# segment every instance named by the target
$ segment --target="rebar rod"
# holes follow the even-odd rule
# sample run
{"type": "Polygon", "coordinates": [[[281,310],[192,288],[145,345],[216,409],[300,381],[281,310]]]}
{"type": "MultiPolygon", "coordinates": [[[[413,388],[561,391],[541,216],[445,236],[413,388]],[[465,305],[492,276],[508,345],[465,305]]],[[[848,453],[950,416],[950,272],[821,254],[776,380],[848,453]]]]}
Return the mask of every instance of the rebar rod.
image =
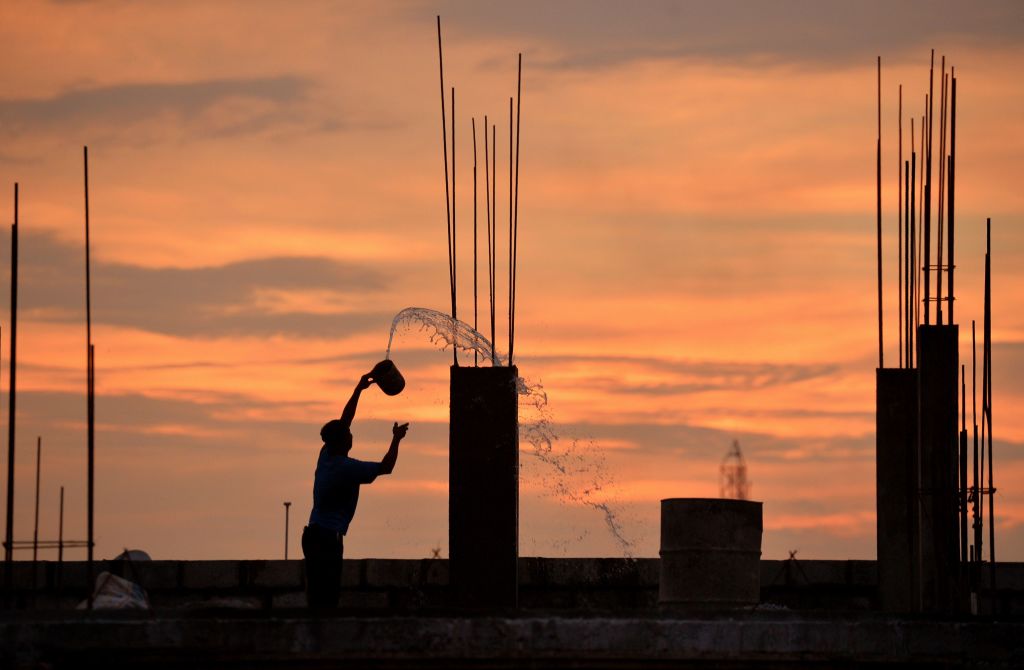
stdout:
{"type": "Polygon", "coordinates": [[[992,416],[992,384],[993,380],[992,361],[992,342],[991,319],[992,315],[991,298],[991,220],[989,217],[986,222],[985,302],[985,333],[986,359],[988,372],[987,379],[986,410],[988,450],[989,532],[989,554],[990,584],[993,601],[993,610],[995,610],[997,589],[995,565],[996,561],[995,543],[994,500],[996,491],[993,478],[994,466],[992,416]]]}
{"type": "Polygon", "coordinates": [[[949,303],[948,312],[948,322],[951,326],[954,321],[953,317],[955,300],[954,287],[955,257],[955,218],[954,214],[955,194],[955,163],[956,131],[956,85],[955,68],[951,68],[951,83],[949,121],[950,125],[948,181],[947,187],[948,195],[948,205],[947,209],[949,242],[948,247],[949,256],[947,274],[949,303]]]}
{"type": "Polygon", "coordinates": [[[485,171],[485,210],[487,233],[487,262],[488,284],[489,310],[491,329],[490,329],[492,348],[491,362],[494,366],[494,316],[495,312],[494,301],[495,294],[494,289],[493,256],[492,227],[490,160],[490,140],[488,132],[488,117],[484,115],[484,133],[485,155],[484,159],[485,171]]]}
{"type": "Polygon", "coordinates": [[[911,235],[908,241],[910,248],[910,267],[908,271],[910,279],[910,303],[908,317],[910,321],[908,328],[911,337],[908,348],[912,355],[911,362],[913,368],[917,358],[915,345],[917,332],[919,303],[918,298],[919,279],[918,272],[918,239],[919,233],[917,213],[917,153],[914,149],[915,145],[914,121],[911,117],[911,137],[910,188],[908,193],[910,214],[910,229],[911,235]]]}
{"type": "MultiPolygon", "coordinates": [[[[471,117],[471,122],[473,141],[473,325],[474,331],[478,333],[478,263],[477,259],[478,239],[478,213],[477,194],[478,178],[477,155],[477,136],[475,124],[475,117],[471,117]]],[[[476,347],[474,347],[474,368],[479,365],[479,355],[476,347]]]]}
{"type": "Polygon", "coordinates": [[[509,180],[509,220],[508,237],[509,241],[508,256],[508,314],[507,318],[509,349],[508,365],[512,366],[513,344],[513,320],[512,315],[514,286],[513,267],[514,206],[513,202],[514,192],[513,177],[514,179],[513,164],[514,154],[513,135],[514,131],[513,98],[509,96],[509,168],[508,172],[509,180]]]}
{"type": "Polygon", "coordinates": [[[458,347],[454,345],[456,341],[457,319],[457,248],[456,225],[456,125],[455,88],[451,87],[451,209],[451,251],[450,255],[451,263],[452,338],[453,344],[452,350],[453,356],[453,365],[458,366],[458,347]]]}
{"type": "Polygon", "coordinates": [[[980,501],[979,441],[979,428],[977,410],[977,371],[976,322],[972,318],[972,412],[973,434],[973,463],[972,512],[974,536],[974,542],[973,559],[979,563],[981,559],[982,533],[980,501]]]}
{"type": "Polygon", "coordinates": [[[516,109],[515,152],[515,179],[513,239],[512,274],[511,336],[509,350],[509,365],[512,366],[512,356],[514,347],[516,319],[517,293],[518,245],[518,195],[520,140],[521,110],[521,91],[522,53],[518,54],[516,109]]]}
{"type": "Polygon", "coordinates": [[[933,99],[934,79],[934,48],[931,53],[929,93],[926,99],[927,111],[927,126],[926,173],[922,175],[925,186],[924,203],[924,270],[925,274],[924,291],[924,321],[925,325],[930,325],[930,302],[931,298],[930,281],[931,211],[931,204],[932,192],[931,188],[933,135],[933,113],[934,103],[933,99]]]}
{"type": "Polygon", "coordinates": [[[83,182],[84,204],[85,245],[86,305],[87,346],[87,543],[87,556],[90,582],[93,574],[94,542],[95,483],[94,470],[95,434],[93,364],[93,344],[91,336],[91,267],[90,263],[91,251],[90,226],[88,146],[83,146],[83,182]]]}
{"type": "Polygon", "coordinates": [[[907,219],[910,233],[907,240],[909,265],[907,269],[908,279],[907,327],[908,335],[908,348],[909,367],[915,367],[916,351],[915,347],[917,322],[916,313],[918,305],[917,298],[917,263],[916,188],[916,135],[914,129],[914,116],[910,115],[910,145],[911,155],[909,163],[909,179],[906,197],[908,210],[907,219]]]}
{"type": "Polygon", "coordinates": [[[40,493],[41,471],[41,437],[37,437],[37,453],[36,470],[35,493],[34,527],[33,536],[33,563],[38,559],[38,544],[40,493]]]}
{"type": "MultiPolygon", "coordinates": [[[[33,546],[32,540],[16,540],[14,543],[14,551],[27,550],[31,550],[33,546]]],[[[87,545],[87,540],[65,540],[63,545],[67,548],[83,548],[87,545]]],[[[38,544],[40,550],[44,550],[58,547],[59,542],[56,540],[40,540],[38,544]]]]}
{"type": "Polygon", "coordinates": [[[5,555],[5,587],[9,596],[12,588],[13,552],[14,493],[16,406],[16,358],[18,250],[19,190],[19,185],[14,183],[14,221],[12,225],[11,253],[10,346],[9,371],[9,410],[8,433],[8,466],[5,555]]]}
{"type": "Polygon", "coordinates": [[[910,161],[904,161],[903,168],[904,187],[906,195],[903,201],[903,222],[905,243],[903,251],[904,295],[903,306],[904,342],[906,366],[912,369],[913,363],[912,347],[913,345],[911,311],[913,305],[911,277],[912,273],[911,251],[913,247],[910,214],[910,161]]]}
{"type": "Polygon", "coordinates": [[[85,232],[85,291],[87,338],[87,359],[88,357],[88,346],[92,344],[91,333],[91,277],[90,254],[90,217],[89,192],[88,147],[84,145],[83,152],[84,212],[85,232]]]}
{"type": "Polygon", "coordinates": [[[966,413],[966,394],[965,365],[961,363],[961,429],[958,442],[959,457],[958,462],[958,487],[959,491],[958,500],[959,513],[961,576],[968,560],[968,532],[967,509],[968,488],[967,481],[967,436],[966,413]]]}
{"type": "Polygon", "coordinates": [[[944,189],[945,167],[946,93],[945,57],[943,55],[941,71],[940,112],[939,167],[939,185],[937,199],[937,218],[936,285],[936,312],[937,324],[941,325],[943,321],[942,301],[942,282],[944,238],[944,189]]]}
{"type": "Polygon", "coordinates": [[[877,268],[878,322],[879,369],[884,369],[883,322],[883,280],[882,257],[882,197],[881,180],[882,176],[881,159],[881,60],[880,55],[877,60],[877,94],[878,132],[876,142],[876,190],[877,212],[877,268]]]}
{"type": "MultiPolygon", "coordinates": [[[[448,264],[451,300],[453,308],[453,320],[455,317],[454,313],[455,295],[455,278],[453,270],[453,236],[452,195],[449,184],[448,157],[447,122],[445,106],[445,90],[443,76],[443,55],[440,17],[438,14],[437,21],[440,86],[440,91],[442,118],[442,139],[444,166],[448,257],[448,264]]],[[[457,348],[453,346],[453,354],[456,358],[457,365],[457,348]]]]}
{"type": "Polygon", "coordinates": [[[497,252],[497,223],[496,206],[497,200],[496,157],[497,153],[496,132],[496,125],[491,125],[492,135],[492,153],[491,157],[492,163],[491,175],[492,185],[491,203],[493,228],[492,232],[491,269],[492,281],[491,318],[492,365],[497,365],[496,314],[497,278],[496,268],[497,252]]]}
{"type": "MultiPolygon", "coordinates": [[[[982,356],[981,414],[980,449],[979,482],[979,526],[984,529],[984,524],[986,504],[985,499],[986,491],[984,482],[986,461],[987,401],[987,391],[988,387],[987,380],[988,375],[987,346],[985,340],[984,315],[983,311],[982,356]]],[[[980,553],[984,547],[984,534],[983,530],[979,535],[983,542],[978,545],[980,553]]],[[[978,561],[982,561],[981,552],[978,561]]],[[[988,260],[986,253],[986,265],[988,260]]]]}
{"type": "Polygon", "coordinates": [[[917,304],[916,325],[920,326],[922,322],[922,306],[927,304],[923,287],[928,275],[920,262],[925,258],[926,240],[924,221],[925,200],[927,192],[925,185],[925,135],[927,114],[921,117],[921,136],[919,162],[918,207],[918,251],[916,272],[919,273],[917,284],[917,295],[914,300],[917,304]]]}
{"type": "Polygon", "coordinates": [[[897,209],[898,219],[897,229],[898,233],[897,273],[898,281],[898,334],[899,367],[904,368],[904,324],[903,247],[904,232],[903,209],[903,202],[902,198],[903,190],[902,128],[902,85],[899,85],[898,102],[898,162],[897,177],[898,205],[897,209]]]}
{"type": "Polygon", "coordinates": [[[60,574],[61,566],[63,559],[63,551],[64,547],[63,532],[64,506],[64,486],[60,486],[59,513],[58,546],[58,562],[59,570],[58,574],[60,574]]]}
{"type": "Polygon", "coordinates": [[[930,206],[931,192],[927,165],[930,161],[925,160],[925,169],[922,174],[923,188],[922,204],[923,208],[923,265],[924,281],[923,285],[924,295],[923,307],[924,311],[924,325],[930,325],[931,277],[931,256],[930,252],[931,246],[930,206]]]}
{"type": "Polygon", "coordinates": [[[95,346],[91,343],[89,348],[87,397],[88,439],[89,444],[88,457],[88,527],[88,555],[90,582],[92,578],[94,545],[95,547],[94,504],[95,476],[95,382],[95,346]]]}
{"type": "Polygon", "coordinates": [[[490,251],[490,274],[494,279],[494,284],[490,298],[490,354],[490,364],[498,365],[497,313],[498,305],[498,128],[492,124],[490,128],[490,179],[492,179],[492,193],[490,193],[490,218],[494,223],[493,232],[495,245],[490,251]]]}

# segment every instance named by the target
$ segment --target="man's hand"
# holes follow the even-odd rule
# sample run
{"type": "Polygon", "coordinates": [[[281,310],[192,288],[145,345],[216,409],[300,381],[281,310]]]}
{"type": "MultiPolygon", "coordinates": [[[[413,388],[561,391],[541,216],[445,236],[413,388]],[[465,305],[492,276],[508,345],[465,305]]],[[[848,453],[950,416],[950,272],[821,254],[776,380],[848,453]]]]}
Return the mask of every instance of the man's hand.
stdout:
{"type": "Polygon", "coordinates": [[[393,437],[388,451],[380,463],[380,474],[392,474],[397,459],[399,442],[406,436],[409,424],[405,423],[400,425],[396,422],[393,423],[393,437]]]}
{"type": "Polygon", "coordinates": [[[394,422],[393,429],[393,435],[395,439],[399,441],[405,437],[407,433],[409,424],[405,423],[400,425],[396,422],[394,422]]]}
{"type": "Polygon", "coordinates": [[[364,390],[368,388],[374,381],[372,377],[372,372],[368,372],[360,377],[359,381],[357,384],[357,389],[364,390]]]}

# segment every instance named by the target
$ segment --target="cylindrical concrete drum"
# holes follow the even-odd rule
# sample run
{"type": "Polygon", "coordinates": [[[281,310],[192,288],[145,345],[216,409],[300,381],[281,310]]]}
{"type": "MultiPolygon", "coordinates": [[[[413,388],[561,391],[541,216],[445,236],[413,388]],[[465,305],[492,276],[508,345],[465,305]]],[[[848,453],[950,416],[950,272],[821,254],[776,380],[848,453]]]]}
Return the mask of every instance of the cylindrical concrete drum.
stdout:
{"type": "Polygon", "coordinates": [[[674,498],[661,500],[661,531],[659,605],[689,609],[728,609],[755,605],[759,602],[762,523],[762,502],[722,499],[674,498]]]}
{"type": "Polygon", "coordinates": [[[371,372],[374,381],[384,393],[390,396],[394,396],[400,393],[405,387],[405,380],[395,364],[388,358],[377,363],[371,372]]]}

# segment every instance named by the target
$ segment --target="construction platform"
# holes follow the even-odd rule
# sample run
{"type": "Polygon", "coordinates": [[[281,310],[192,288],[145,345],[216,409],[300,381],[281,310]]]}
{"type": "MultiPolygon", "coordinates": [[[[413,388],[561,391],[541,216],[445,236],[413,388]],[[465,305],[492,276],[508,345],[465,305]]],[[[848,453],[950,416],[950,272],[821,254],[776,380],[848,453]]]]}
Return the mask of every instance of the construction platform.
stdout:
{"type": "Polygon", "coordinates": [[[16,563],[16,607],[0,614],[0,667],[13,669],[82,667],[231,668],[409,667],[722,668],[945,667],[1024,668],[1024,564],[999,564],[999,615],[953,618],[886,615],[877,610],[877,579],[873,561],[761,561],[761,604],[755,608],[715,613],[664,611],[657,606],[658,559],[524,559],[520,559],[520,607],[513,611],[467,611],[451,604],[447,560],[346,560],[342,608],[329,616],[313,616],[301,606],[302,561],[194,561],[100,562],[96,565],[143,584],[149,594],[152,610],[91,612],[72,609],[87,591],[87,569],[83,563],[41,563],[32,575],[31,562],[16,563]]]}

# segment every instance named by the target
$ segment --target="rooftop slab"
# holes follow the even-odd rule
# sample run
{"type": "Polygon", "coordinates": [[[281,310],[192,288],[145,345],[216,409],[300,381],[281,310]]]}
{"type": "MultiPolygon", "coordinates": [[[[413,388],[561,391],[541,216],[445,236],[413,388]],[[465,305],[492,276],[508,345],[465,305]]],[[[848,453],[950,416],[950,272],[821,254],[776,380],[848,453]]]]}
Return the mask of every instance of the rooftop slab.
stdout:
{"type": "Polygon", "coordinates": [[[106,668],[138,667],[317,668],[344,664],[350,667],[398,668],[641,667],[791,668],[796,667],[923,667],[1012,668],[1024,666],[1024,622],[930,621],[863,616],[850,618],[796,616],[786,612],[756,612],[701,618],[642,617],[580,617],[344,616],[313,618],[299,612],[243,616],[237,614],[161,617],[80,613],[55,617],[38,613],[1,620],[2,668],[62,668],[101,664],[106,668]]]}

